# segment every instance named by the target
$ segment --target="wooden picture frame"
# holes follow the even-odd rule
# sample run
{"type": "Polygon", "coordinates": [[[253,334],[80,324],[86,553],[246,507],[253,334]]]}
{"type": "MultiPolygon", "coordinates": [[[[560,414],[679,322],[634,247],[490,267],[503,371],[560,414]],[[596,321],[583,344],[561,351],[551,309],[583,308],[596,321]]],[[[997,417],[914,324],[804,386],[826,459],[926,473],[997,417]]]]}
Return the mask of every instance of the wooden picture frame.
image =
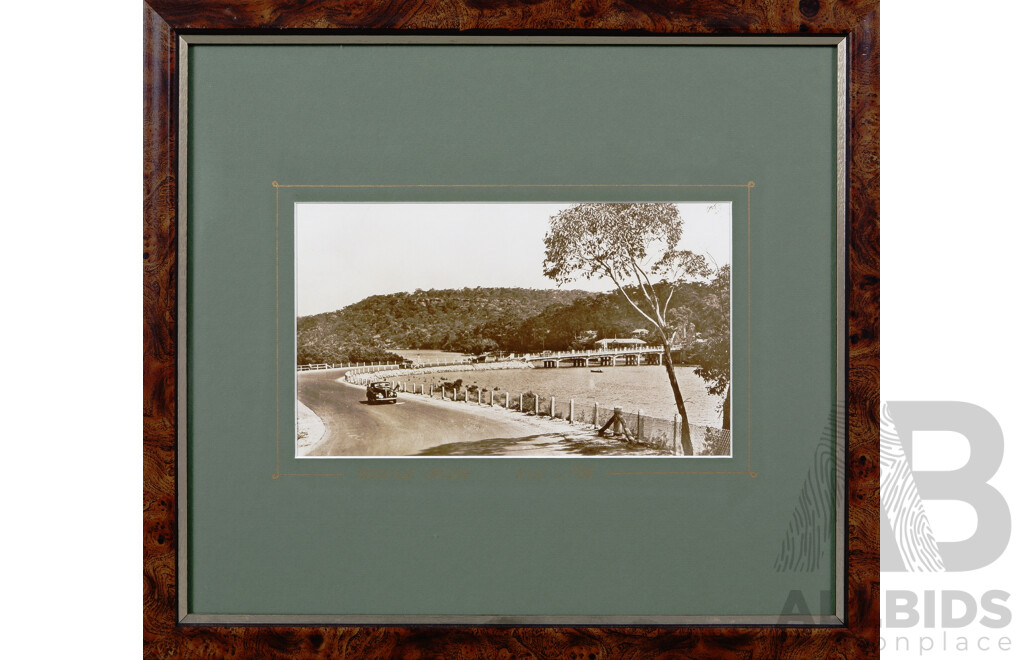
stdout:
{"type": "Polygon", "coordinates": [[[432,1],[415,5],[331,3],[295,6],[277,1],[241,0],[192,3],[181,0],[151,0],[145,4],[144,211],[144,634],[146,657],[403,657],[423,652],[439,657],[630,657],[877,657],[879,629],[879,42],[879,2],[871,0],[752,0],[739,7],[703,2],[684,6],[658,1],[626,9],[616,4],[570,7],[548,0],[527,4],[459,2],[454,5],[432,1]],[[179,267],[179,158],[179,36],[195,34],[468,34],[478,35],[713,36],[790,35],[844,36],[848,38],[846,169],[846,413],[846,619],[839,626],[642,626],[638,627],[440,626],[298,626],[182,625],[177,599],[180,570],[178,433],[179,429],[179,267]]]}

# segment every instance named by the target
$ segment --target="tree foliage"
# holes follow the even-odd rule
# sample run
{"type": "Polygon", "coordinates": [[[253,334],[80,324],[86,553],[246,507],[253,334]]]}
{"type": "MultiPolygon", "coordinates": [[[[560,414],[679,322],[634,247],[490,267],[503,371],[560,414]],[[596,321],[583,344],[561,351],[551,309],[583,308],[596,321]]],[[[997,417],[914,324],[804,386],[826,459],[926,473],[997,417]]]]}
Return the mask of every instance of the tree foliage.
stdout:
{"type": "MultiPolygon", "coordinates": [[[[682,322],[689,329],[695,310],[692,305],[671,305],[680,284],[695,284],[707,282],[715,272],[703,256],[679,248],[684,223],[676,205],[664,203],[621,204],[583,203],[562,211],[551,218],[550,228],[545,238],[544,274],[560,284],[603,276],[610,278],[631,308],[654,329],[665,349],[663,361],[682,423],[682,441],[684,453],[692,455],[686,408],[675,374],[670,348],[682,322]]],[[[728,319],[728,299],[711,301],[712,295],[701,306],[715,308],[728,319]]],[[[717,372],[705,371],[711,378],[717,377],[717,372]]]]}
{"type": "MultiPolygon", "coordinates": [[[[480,288],[456,290],[436,290],[374,296],[337,311],[298,318],[298,360],[300,364],[390,359],[380,353],[396,349],[444,349],[475,354],[498,351],[519,353],[552,350],[593,348],[597,338],[630,337],[636,330],[645,330],[652,343],[658,341],[656,327],[638,316],[621,293],[592,293],[573,291],[480,288]]],[[[697,333],[707,336],[709,329],[716,321],[713,312],[720,305],[705,300],[721,289],[712,282],[678,282],[670,307],[670,324],[680,309],[686,309],[697,333]]],[[[728,324],[728,288],[725,284],[725,320],[728,324]]],[[[639,289],[629,289],[632,298],[642,297],[639,289]]],[[[665,287],[656,284],[659,293],[665,287]]]]}
{"type": "Polygon", "coordinates": [[[633,308],[662,335],[661,339],[667,343],[670,338],[666,333],[669,307],[679,282],[708,278],[713,272],[704,256],[678,249],[684,223],[675,204],[661,203],[627,204],[584,203],[565,210],[551,218],[551,227],[545,237],[546,257],[544,264],[544,274],[562,285],[582,278],[590,279],[596,276],[608,276],[633,308]]]}
{"type": "Polygon", "coordinates": [[[384,352],[395,349],[436,349],[478,354],[498,350],[522,350],[523,324],[549,307],[570,304],[577,300],[601,295],[579,291],[540,290],[516,288],[478,288],[471,288],[407,292],[372,296],[337,311],[298,318],[298,363],[346,361],[328,358],[333,356],[384,352]]]}
{"type": "Polygon", "coordinates": [[[697,365],[696,372],[707,384],[708,393],[721,396],[726,393],[730,380],[730,270],[727,265],[721,269],[709,287],[708,294],[701,299],[694,315],[700,322],[701,334],[700,340],[692,342],[687,348],[688,359],[697,365]]]}

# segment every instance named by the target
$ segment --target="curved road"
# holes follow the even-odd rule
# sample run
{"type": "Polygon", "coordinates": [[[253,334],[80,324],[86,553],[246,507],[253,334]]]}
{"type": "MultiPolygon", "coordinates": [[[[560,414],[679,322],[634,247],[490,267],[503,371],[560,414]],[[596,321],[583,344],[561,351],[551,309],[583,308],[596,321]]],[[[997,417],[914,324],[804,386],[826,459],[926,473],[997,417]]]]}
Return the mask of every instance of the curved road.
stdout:
{"type": "Polygon", "coordinates": [[[411,455],[439,445],[495,439],[526,438],[537,434],[535,428],[514,420],[497,420],[456,409],[452,404],[426,403],[417,395],[399,395],[399,403],[368,405],[364,389],[338,382],[346,370],[300,372],[297,379],[299,400],[319,416],[325,425],[325,434],[308,456],[398,456],[411,455]]]}

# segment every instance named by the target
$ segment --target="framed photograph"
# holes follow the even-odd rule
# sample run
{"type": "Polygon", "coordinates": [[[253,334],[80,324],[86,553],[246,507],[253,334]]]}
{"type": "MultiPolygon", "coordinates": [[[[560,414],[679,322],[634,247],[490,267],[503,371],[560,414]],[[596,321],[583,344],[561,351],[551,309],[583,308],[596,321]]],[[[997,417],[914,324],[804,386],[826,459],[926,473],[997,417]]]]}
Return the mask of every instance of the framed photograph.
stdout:
{"type": "Polygon", "coordinates": [[[692,203],[304,203],[295,205],[296,416],[294,457],[432,457],[731,456],[731,201],[692,203]],[[408,406],[380,411],[378,404],[408,406]],[[458,254],[455,264],[444,254],[458,254]]]}
{"type": "Polygon", "coordinates": [[[341,2],[308,8],[273,2],[187,3],[177,0],[146,3],[145,240],[145,644],[151,657],[292,656],[597,657],[692,655],[711,657],[872,657],[878,654],[878,2],[759,2],[726,11],[716,6],[570,9],[547,1],[511,8],[430,3],[399,9],[341,2]]]}

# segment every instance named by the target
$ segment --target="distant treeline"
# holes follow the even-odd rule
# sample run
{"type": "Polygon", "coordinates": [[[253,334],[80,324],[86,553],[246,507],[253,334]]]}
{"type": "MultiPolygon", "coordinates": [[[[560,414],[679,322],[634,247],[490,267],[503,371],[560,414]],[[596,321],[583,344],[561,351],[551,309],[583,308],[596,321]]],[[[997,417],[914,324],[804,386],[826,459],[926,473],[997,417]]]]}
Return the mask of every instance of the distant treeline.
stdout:
{"type": "MultiPolygon", "coordinates": [[[[432,290],[372,296],[337,311],[298,318],[298,364],[401,359],[391,349],[435,349],[473,354],[590,348],[598,338],[631,337],[638,330],[646,330],[649,342],[660,343],[654,327],[644,321],[619,293],[593,293],[576,290],[541,290],[518,288],[475,288],[432,290]]],[[[729,326],[729,269],[724,269],[712,283],[681,283],[672,298],[668,318],[675,323],[679,338],[702,333],[708,336],[729,326]]]]}

